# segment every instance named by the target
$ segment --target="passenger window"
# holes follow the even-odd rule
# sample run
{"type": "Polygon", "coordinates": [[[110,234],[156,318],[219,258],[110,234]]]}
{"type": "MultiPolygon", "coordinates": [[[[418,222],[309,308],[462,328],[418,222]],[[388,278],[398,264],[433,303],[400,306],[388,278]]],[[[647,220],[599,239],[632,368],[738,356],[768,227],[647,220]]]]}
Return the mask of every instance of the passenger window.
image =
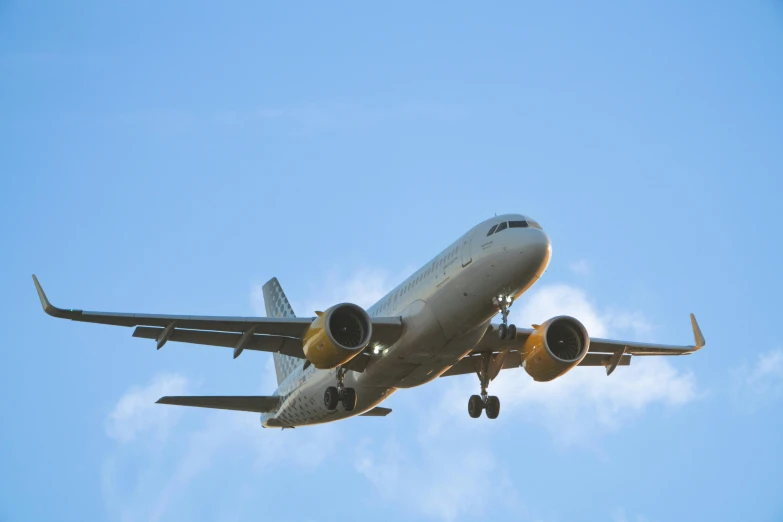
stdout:
{"type": "Polygon", "coordinates": [[[528,225],[527,221],[521,220],[523,221],[510,221],[509,223],[509,227],[512,228],[524,228],[528,227],[528,225]]]}
{"type": "Polygon", "coordinates": [[[501,231],[507,228],[507,223],[505,222],[499,224],[496,230],[496,233],[501,231]]]}
{"type": "Polygon", "coordinates": [[[498,226],[496,223],[495,225],[493,225],[487,234],[487,236],[489,236],[493,234],[498,226]]]}

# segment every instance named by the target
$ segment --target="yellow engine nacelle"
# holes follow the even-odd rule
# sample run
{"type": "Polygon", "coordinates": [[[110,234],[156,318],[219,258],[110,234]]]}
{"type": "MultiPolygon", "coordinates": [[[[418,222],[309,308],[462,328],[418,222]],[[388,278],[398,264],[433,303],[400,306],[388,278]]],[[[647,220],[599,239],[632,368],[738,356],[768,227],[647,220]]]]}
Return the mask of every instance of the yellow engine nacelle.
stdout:
{"type": "Polygon", "coordinates": [[[357,305],[346,303],[331,306],[326,312],[316,312],[318,316],[309,327],[303,338],[303,348],[305,357],[318,369],[330,369],[346,363],[361,353],[370,342],[372,334],[372,322],[366,311],[357,305]]]}
{"type": "Polygon", "coordinates": [[[589,347],[589,338],[586,330],[582,323],[576,319],[568,316],[559,316],[550,319],[536,328],[526,341],[522,349],[523,366],[529,375],[536,381],[550,381],[564,374],[579,363],[587,354],[589,347]]]}

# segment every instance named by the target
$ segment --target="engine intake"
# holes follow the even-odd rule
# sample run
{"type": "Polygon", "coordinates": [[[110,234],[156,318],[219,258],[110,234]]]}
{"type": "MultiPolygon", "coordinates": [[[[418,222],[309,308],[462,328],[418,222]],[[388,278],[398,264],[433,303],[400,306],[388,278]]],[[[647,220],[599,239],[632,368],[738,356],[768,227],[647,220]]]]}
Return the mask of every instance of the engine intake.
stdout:
{"type": "Polygon", "coordinates": [[[564,374],[579,363],[587,354],[589,347],[589,337],[583,324],[573,317],[565,316],[558,316],[547,321],[538,327],[528,338],[523,347],[523,365],[528,374],[537,381],[550,381],[564,374]]]}
{"type": "Polygon", "coordinates": [[[355,304],[347,303],[341,303],[330,308],[325,312],[317,312],[318,316],[309,327],[303,339],[303,349],[306,358],[318,369],[330,369],[346,363],[362,352],[370,342],[372,334],[372,322],[365,310],[355,304]]]}

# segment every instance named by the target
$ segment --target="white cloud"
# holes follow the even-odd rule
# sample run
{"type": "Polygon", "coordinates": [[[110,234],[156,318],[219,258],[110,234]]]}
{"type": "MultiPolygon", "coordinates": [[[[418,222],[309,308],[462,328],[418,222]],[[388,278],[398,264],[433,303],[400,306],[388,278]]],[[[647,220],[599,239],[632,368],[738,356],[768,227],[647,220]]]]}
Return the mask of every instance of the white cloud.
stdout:
{"type": "Polygon", "coordinates": [[[311,314],[316,310],[323,310],[335,304],[342,302],[350,302],[366,308],[375,303],[392,288],[395,283],[388,272],[383,270],[364,268],[347,277],[340,274],[332,273],[323,278],[323,283],[316,297],[303,301],[304,314],[311,314]]]}
{"type": "Polygon", "coordinates": [[[631,367],[622,367],[608,378],[602,368],[576,368],[561,378],[545,383],[536,382],[525,374],[506,372],[500,375],[492,385],[491,392],[501,397],[505,414],[519,414],[528,421],[545,425],[560,443],[570,444],[587,442],[597,434],[618,429],[622,423],[652,405],[677,406],[690,402],[698,396],[695,380],[691,372],[680,372],[667,361],[654,358],[634,361],[631,367]]]}
{"type": "Polygon", "coordinates": [[[635,517],[630,518],[626,516],[625,510],[622,508],[616,508],[612,513],[612,522],[645,522],[646,518],[642,515],[638,515],[635,517]]]}
{"type": "Polygon", "coordinates": [[[539,324],[554,316],[561,315],[569,315],[575,317],[584,324],[590,336],[603,338],[609,335],[626,332],[638,336],[649,335],[652,329],[651,323],[639,312],[630,312],[615,308],[599,309],[588,299],[584,291],[576,287],[565,284],[552,284],[539,287],[523,298],[526,302],[521,309],[511,314],[517,324],[526,327],[533,324],[539,324]]]}
{"type": "Polygon", "coordinates": [[[154,404],[161,393],[183,393],[187,380],[180,376],[161,376],[145,387],[134,387],[122,396],[107,420],[109,435],[121,443],[104,461],[102,473],[102,489],[110,512],[122,521],[156,521],[182,518],[192,501],[193,484],[208,472],[231,463],[228,473],[261,476],[274,473],[281,467],[299,470],[313,470],[332,457],[333,447],[323,440],[341,440],[340,425],[331,425],[299,430],[262,430],[257,414],[187,409],[188,420],[202,423],[194,428],[176,428],[183,417],[182,408],[154,404]],[[115,422],[116,412],[133,412],[119,415],[123,422],[115,422]],[[173,436],[159,437],[160,430],[173,436]],[[137,444],[124,444],[132,439],[137,444]]]}
{"type": "Polygon", "coordinates": [[[481,516],[488,502],[514,504],[516,499],[516,492],[494,456],[487,447],[477,444],[454,445],[442,440],[436,445],[429,441],[417,448],[410,444],[401,444],[391,436],[382,446],[364,440],[358,447],[355,469],[367,478],[382,500],[393,503],[402,510],[446,521],[450,521],[467,516],[481,516]],[[491,489],[492,495],[485,494],[491,489]]]}
{"type": "MultiPolygon", "coordinates": [[[[564,376],[548,383],[535,382],[521,369],[502,372],[490,387],[490,393],[501,397],[503,416],[515,415],[529,422],[542,425],[552,433],[555,440],[563,444],[578,444],[587,443],[602,433],[619,429],[624,422],[640,414],[651,405],[674,407],[689,403],[701,395],[692,372],[678,370],[669,361],[662,358],[648,357],[634,359],[630,367],[621,367],[608,378],[602,368],[588,367],[576,368],[564,376]]],[[[538,324],[556,315],[571,315],[582,321],[591,337],[605,337],[621,335],[628,338],[643,335],[651,329],[649,322],[641,313],[599,308],[589,301],[583,290],[564,284],[556,284],[541,287],[532,292],[523,307],[515,312],[516,324],[523,325],[538,324]]],[[[451,388],[442,395],[440,409],[443,416],[465,415],[466,389],[477,388],[475,376],[462,378],[456,378],[451,388]]],[[[435,415],[426,425],[425,432],[431,435],[439,432],[445,419],[435,415]]]]}
{"type": "MultiPolygon", "coordinates": [[[[500,423],[477,423],[466,416],[465,399],[478,386],[473,376],[450,378],[437,387],[412,391],[411,404],[423,404],[418,429],[404,426],[405,438],[387,434],[355,444],[336,445],[323,443],[351,439],[357,432],[350,422],[287,431],[261,430],[257,415],[192,409],[187,411],[153,404],[162,395],[183,393],[189,384],[184,377],[173,375],[161,376],[145,387],[134,387],[121,397],[107,421],[107,433],[118,442],[115,451],[104,460],[103,489],[110,513],[125,521],[185,519],[195,500],[191,494],[207,477],[222,476],[260,477],[285,471],[289,477],[308,472],[313,480],[324,479],[311,473],[329,463],[344,462],[354,456],[354,471],[365,478],[380,500],[416,516],[447,521],[479,516],[493,508],[499,498],[517,514],[526,511],[495,447],[474,443],[484,430],[495,429],[503,423],[519,421],[541,424],[560,442],[579,443],[608,430],[618,429],[624,421],[653,405],[675,406],[690,402],[697,394],[694,376],[678,371],[666,361],[649,358],[618,370],[608,379],[600,368],[578,369],[551,384],[534,383],[523,370],[504,372],[490,387],[504,401],[500,423]],[[186,428],[176,423],[186,421],[200,423],[186,428]],[[480,494],[492,483],[493,495],[480,494]],[[159,444],[143,444],[154,439],[159,444]]],[[[570,313],[584,322],[592,335],[612,335],[615,331],[638,332],[650,327],[643,315],[596,307],[581,290],[561,284],[538,288],[517,312],[517,323],[540,322],[554,315],[570,313]]],[[[367,307],[398,281],[381,270],[362,270],[348,277],[328,276],[316,299],[302,300],[312,310],[349,300],[367,307]]],[[[236,517],[248,503],[257,502],[264,491],[237,492],[230,515],[236,517]]],[[[255,286],[250,296],[257,310],[264,313],[260,286],[255,286]]],[[[214,485],[214,493],[233,494],[235,487],[214,485]]],[[[274,382],[270,357],[265,373],[269,382],[274,382]]],[[[404,414],[416,416],[417,409],[408,405],[404,414]]]]}
{"type": "Polygon", "coordinates": [[[513,322],[526,327],[533,324],[540,324],[550,318],[559,315],[569,315],[575,317],[585,325],[590,336],[597,337],[606,337],[607,333],[606,321],[596,309],[588,300],[584,292],[577,288],[564,284],[556,284],[539,287],[525,298],[525,304],[517,313],[513,313],[512,317],[517,318],[513,322]]]}
{"type": "MultiPolygon", "coordinates": [[[[331,306],[343,302],[350,302],[366,308],[372,305],[392,289],[394,285],[403,280],[403,276],[396,276],[384,270],[369,268],[362,268],[347,276],[333,271],[322,276],[317,290],[309,297],[303,299],[289,293],[286,294],[298,316],[313,316],[316,310],[324,310],[331,306]]],[[[252,308],[255,314],[261,316],[265,315],[265,311],[262,288],[262,284],[254,284],[251,289],[250,299],[252,308]]]]}
{"type": "Polygon", "coordinates": [[[136,437],[145,432],[153,432],[159,438],[165,438],[176,419],[176,411],[172,408],[154,404],[161,397],[167,395],[180,395],[184,393],[187,387],[187,381],[184,377],[174,374],[165,374],[155,377],[151,383],[144,387],[133,387],[121,397],[108,417],[106,424],[106,431],[109,436],[123,443],[133,441],[136,437]]]}
{"type": "Polygon", "coordinates": [[[589,263],[584,259],[579,259],[581,260],[574,261],[569,264],[569,268],[573,274],[584,276],[589,275],[591,271],[589,263]]]}
{"type": "Polygon", "coordinates": [[[735,402],[742,408],[752,411],[764,404],[783,397],[783,349],[778,348],[759,354],[756,363],[751,366],[744,364],[733,372],[735,402]]]}

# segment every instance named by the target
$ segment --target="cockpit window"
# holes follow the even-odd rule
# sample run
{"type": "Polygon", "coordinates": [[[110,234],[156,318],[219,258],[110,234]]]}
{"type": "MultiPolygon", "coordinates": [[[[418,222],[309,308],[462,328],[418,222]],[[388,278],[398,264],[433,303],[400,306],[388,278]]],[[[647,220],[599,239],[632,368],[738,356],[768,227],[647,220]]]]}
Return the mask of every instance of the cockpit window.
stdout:
{"type": "Polygon", "coordinates": [[[498,226],[497,224],[495,225],[493,225],[487,234],[487,236],[489,236],[493,234],[498,226]]]}
{"type": "Polygon", "coordinates": [[[527,228],[528,226],[528,222],[526,221],[522,220],[520,221],[510,221],[509,223],[509,227],[512,228],[527,228]]]}
{"type": "Polygon", "coordinates": [[[499,232],[507,228],[507,222],[503,222],[499,224],[495,232],[499,232]]]}
{"type": "Polygon", "coordinates": [[[529,226],[533,228],[540,229],[542,229],[542,227],[536,222],[532,220],[528,219],[527,221],[529,226]]]}

